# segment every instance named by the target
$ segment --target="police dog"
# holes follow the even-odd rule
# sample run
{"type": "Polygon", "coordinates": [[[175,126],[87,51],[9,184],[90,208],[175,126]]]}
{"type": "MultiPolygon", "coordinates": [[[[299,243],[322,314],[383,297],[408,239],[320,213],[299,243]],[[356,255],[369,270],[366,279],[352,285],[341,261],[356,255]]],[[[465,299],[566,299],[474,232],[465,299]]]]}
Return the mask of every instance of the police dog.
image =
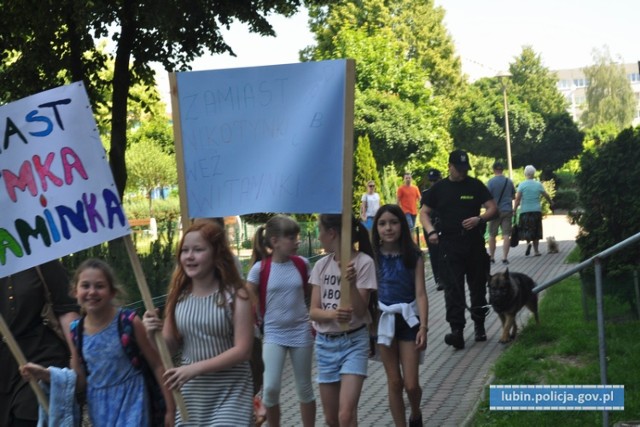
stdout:
{"type": "Polygon", "coordinates": [[[489,286],[489,290],[490,304],[499,316],[502,323],[502,333],[499,342],[506,343],[516,338],[517,331],[516,315],[525,305],[534,315],[537,323],[539,324],[537,294],[531,292],[535,285],[534,281],[528,276],[522,273],[510,273],[508,269],[506,271],[494,274],[490,277],[489,286]]]}

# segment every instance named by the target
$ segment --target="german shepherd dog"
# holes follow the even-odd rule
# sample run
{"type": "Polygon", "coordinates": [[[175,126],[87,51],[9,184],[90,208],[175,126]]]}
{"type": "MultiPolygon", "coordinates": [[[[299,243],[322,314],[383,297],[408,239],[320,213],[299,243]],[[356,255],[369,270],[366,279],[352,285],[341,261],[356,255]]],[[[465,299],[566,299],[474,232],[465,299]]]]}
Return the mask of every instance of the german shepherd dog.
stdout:
{"type": "Polygon", "coordinates": [[[538,307],[538,301],[537,294],[531,292],[535,285],[534,281],[528,276],[522,273],[510,273],[508,269],[506,271],[494,274],[490,277],[489,286],[489,290],[490,304],[499,316],[502,323],[502,333],[499,342],[506,343],[516,338],[517,331],[516,316],[519,311],[525,306],[534,314],[537,324],[539,324],[538,307]]]}

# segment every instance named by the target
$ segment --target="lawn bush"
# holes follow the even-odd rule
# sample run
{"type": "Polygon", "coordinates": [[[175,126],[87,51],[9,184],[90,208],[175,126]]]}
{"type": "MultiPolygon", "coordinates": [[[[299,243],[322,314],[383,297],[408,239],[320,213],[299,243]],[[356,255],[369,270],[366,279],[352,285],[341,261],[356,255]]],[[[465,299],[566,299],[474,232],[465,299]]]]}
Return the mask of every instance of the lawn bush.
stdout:
{"type": "Polygon", "coordinates": [[[571,211],[578,207],[578,198],[579,196],[577,190],[573,188],[557,188],[554,200],[554,208],[564,210],[571,211]]]}
{"type": "MultiPolygon", "coordinates": [[[[580,163],[581,168],[576,177],[579,193],[579,205],[585,209],[572,213],[573,218],[580,227],[580,231],[576,240],[584,260],[632,236],[640,231],[640,198],[637,194],[637,185],[640,181],[640,170],[637,166],[640,162],[640,128],[630,128],[621,132],[613,141],[594,146],[583,154],[580,163]]],[[[603,264],[604,274],[615,275],[631,270],[640,261],[640,245],[634,245],[607,258],[603,264]]]]}

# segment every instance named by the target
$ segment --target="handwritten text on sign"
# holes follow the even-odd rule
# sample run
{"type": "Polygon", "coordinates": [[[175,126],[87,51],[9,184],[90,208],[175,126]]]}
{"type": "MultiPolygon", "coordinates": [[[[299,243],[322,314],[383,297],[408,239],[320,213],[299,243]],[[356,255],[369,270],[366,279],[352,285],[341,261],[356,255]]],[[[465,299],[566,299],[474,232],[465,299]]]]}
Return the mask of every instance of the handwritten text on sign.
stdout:
{"type": "Polygon", "coordinates": [[[69,85],[47,91],[0,107],[0,133],[2,140],[0,147],[0,204],[2,211],[0,218],[0,278],[52,259],[128,234],[129,229],[99,137],[84,87],[80,82],[69,85]]]}
{"type": "Polygon", "coordinates": [[[189,213],[189,217],[210,217],[262,212],[294,212],[298,213],[341,212],[346,60],[235,69],[178,73],[177,78],[189,213]]]}

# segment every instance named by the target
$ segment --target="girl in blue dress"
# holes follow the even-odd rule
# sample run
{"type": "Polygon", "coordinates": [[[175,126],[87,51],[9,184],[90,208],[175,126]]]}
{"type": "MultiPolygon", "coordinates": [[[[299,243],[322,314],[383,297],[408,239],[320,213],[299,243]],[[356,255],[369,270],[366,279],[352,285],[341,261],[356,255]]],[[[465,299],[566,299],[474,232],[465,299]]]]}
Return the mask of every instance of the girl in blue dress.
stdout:
{"type": "Polygon", "coordinates": [[[388,380],[389,405],[396,426],[406,426],[405,404],[403,398],[403,388],[407,394],[411,411],[408,426],[423,426],[420,405],[422,394],[418,375],[420,362],[427,344],[428,320],[428,298],[425,290],[424,263],[421,251],[413,241],[407,220],[401,208],[396,205],[388,204],[381,207],[375,215],[372,233],[373,248],[377,266],[379,308],[381,312],[378,324],[378,347],[388,380]]]}
{"type": "MultiPolygon", "coordinates": [[[[113,271],[105,262],[95,259],[88,259],[79,266],[72,282],[75,295],[84,315],[82,331],[82,361],[75,346],[71,348],[71,365],[77,375],[76,392],[85,391],[89,417],[94,427],[134,426],[150,426],[151,422],[149,398],[141,370],[133,366],[123,347],[118,329],[118,320],[120,309],[113,303],[118,293],[113,271]]],[[[158,354],[147,338],[146,330],[137,315],[132,321],[135,340],[142,354],[153,371],[159,384],[163,384],[164,369],[158,354]]],[[[24,373],[40,380],[49,381],[50,377],[47,369],[36,364],[28,364],[23,369],[24,373]]],[[[175,409],[171,394],[163,386],[163,392],[167,406],[164,426],[172,426],[175,415],[175,409]]],[[[77,331],[79,319],[71,323],[71,329],[77,331]]]]}

